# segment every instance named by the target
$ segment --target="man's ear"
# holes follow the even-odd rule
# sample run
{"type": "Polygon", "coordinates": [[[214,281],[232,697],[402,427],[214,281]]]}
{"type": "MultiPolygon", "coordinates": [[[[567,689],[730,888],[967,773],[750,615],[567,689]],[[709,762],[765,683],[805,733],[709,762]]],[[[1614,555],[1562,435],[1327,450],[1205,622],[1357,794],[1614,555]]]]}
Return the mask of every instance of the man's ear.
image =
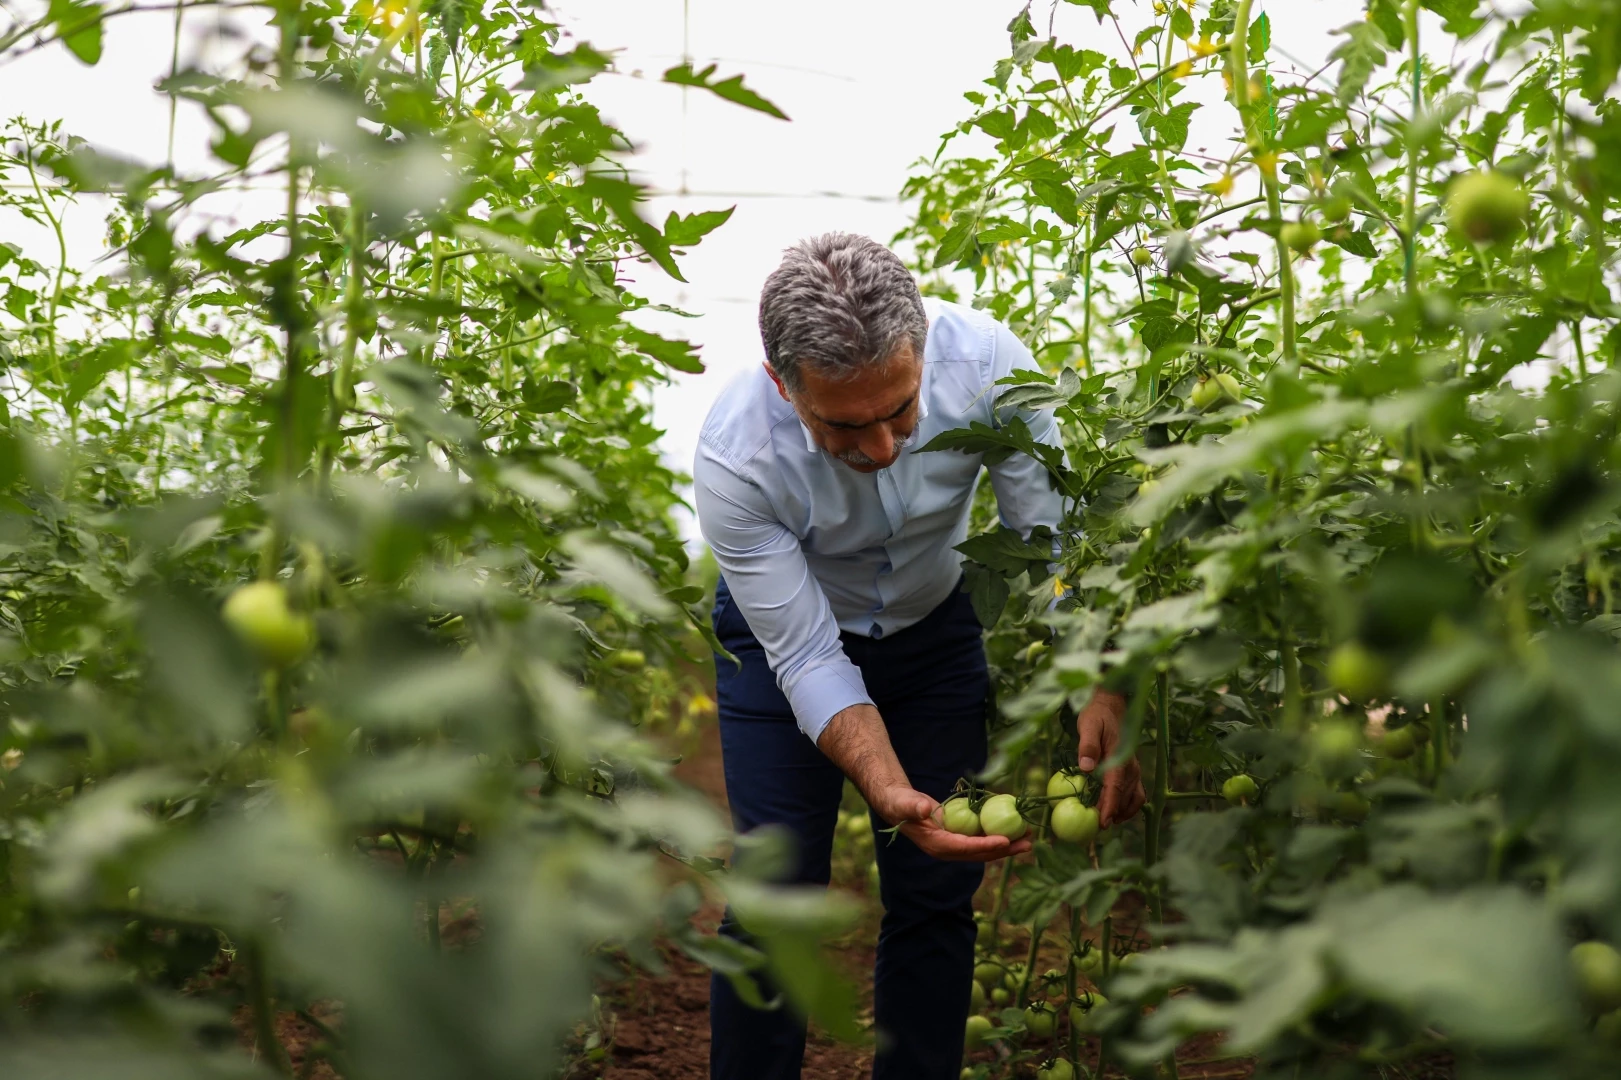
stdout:
{"type": "Polygon", "coordinates": [[[791,401],[790,396],[782,380],[772,367],[768,361],[763,361],[762,365],[776,386],[780,394],[785,401],[791,401]]]}

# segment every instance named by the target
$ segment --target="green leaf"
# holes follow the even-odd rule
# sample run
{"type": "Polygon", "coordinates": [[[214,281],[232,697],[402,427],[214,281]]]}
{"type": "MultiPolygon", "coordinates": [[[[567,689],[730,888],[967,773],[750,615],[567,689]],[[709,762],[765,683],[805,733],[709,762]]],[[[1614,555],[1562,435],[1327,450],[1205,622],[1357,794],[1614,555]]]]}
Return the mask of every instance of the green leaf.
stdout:
{"type": "Polygon", "coordinates": [[[1337,45],[1330,53],[1330,60],[1340,61],[1341,68],[1336,87],[1336,98],[1342,106],[1348,105],[1359,96],[1375,70],[1384,63],[1386,53],[1384,33],[1373,22],[1352,22],[1335,32],[1344,35],[1346,40],[1337,45]]]}
{"type": "Polygon", "coordinates": [[[1251,22],[1246,43],[1246,50],[1251,65],[1263,62],[1270,47],[1271,39],[1271,26],[1269,13],[1263,12],[1251,22]]]}
{"type": "Polygon", "coordinates": [[[736,210],[734,206],[723,210],[698,212],[684,216],[672,211],[666,220],[663,230],[667,241],[672,247],[690,246],[697,243],[705,236],[727,222],[736,210]]]}
{"type": "Polygon", "coordinates": [[[102,56],[103,42],[102,10],[98,4],[76,0],[51,0],[48,10],[48,19],[55,28],[58,38],[75,57],[88,66],[94,66],[102,56]]]}
{"type": "Polygon", "coordinates": [[[582,193],[606,206],[617,220],[655,263],[676,280],[686,282],[675,262],[664,234],[640,216],[635,204],[645,199],[644,190],[641,186],[617,176],[601,172],[589,172],[580,182],[579,187],[582,193]]]}
{"type": "Polygon", "coordinates": [[[624,336],[640,351],[677,370],[692,374],[700,374],[706,369],[697,354],[697,347],[686,341],[668,339],[657,334],[628,327],[624,336]]]}
{"type": "Polygon", "coordinates": [[[711,64],[701,71],[695,72],[689,62],[668,69],[663,76],[664,81],[680,85],[696,87],[709,90],[724,99],[751,109],[785,120],[790,118],[772,103],[744,86],[741,74],[717,81],[713,77],[718,65],[711,64]]]}

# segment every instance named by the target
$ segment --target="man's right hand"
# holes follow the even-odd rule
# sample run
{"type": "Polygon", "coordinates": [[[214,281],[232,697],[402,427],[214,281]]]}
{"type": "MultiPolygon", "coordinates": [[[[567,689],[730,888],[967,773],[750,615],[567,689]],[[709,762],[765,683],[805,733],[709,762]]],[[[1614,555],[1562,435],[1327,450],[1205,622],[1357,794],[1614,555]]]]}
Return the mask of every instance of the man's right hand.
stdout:
{"type": "Polygon", "coordinates": [[[896,786],[873,792],[871,806],[880,817],[892,824],[900,824],[900,832],[931,857],[946,861],[968,861],[987,862],[1022,853],[1031,849],[1030,840],[1023,838],[1013,841],[997,836],[965,836],[947,831],[941,822],[940,804],[928,795],[909,787],[896,786]]]}
{"type": "Polygon", "coordinates": [[[946,831],[940,817],[940,804],[928,795],[913,788],[894,753],[880,715],[871,704],[849,706],[834,716],[818,740],[819,749],[849,776],[878,817],[900,828],[900,832],[931,857],[951,861],[992,861],[1030,850],[1029,840],[1010,841],[1002,837],[968,837],[946,831]]]}

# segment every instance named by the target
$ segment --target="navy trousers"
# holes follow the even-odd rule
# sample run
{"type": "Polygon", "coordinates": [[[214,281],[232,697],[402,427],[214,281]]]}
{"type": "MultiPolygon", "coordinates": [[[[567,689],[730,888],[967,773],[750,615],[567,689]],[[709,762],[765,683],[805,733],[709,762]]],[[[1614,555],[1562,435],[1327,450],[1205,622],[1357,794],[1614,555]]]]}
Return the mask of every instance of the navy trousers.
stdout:
{"type": "MultiPolygon", "coordinates": [[[[900,835],[891,843],[880,834],[877,845],[883,909],[876,960],[874,1020],[878,1039],[873,1080],[955,1080],[960,1072],[975,941],[971,902],[983,876],[983,864],[936,861],[900,835]]],[[[742,665],[717,657],[718,710],[727,792],[735,827],[741,833],[765,825],[784,826],[797,843],[791,883],[828,884],[833,836],[844,776],[799,729],[761,648],[722,581],[718,584],[713,618],[717,637],[742,665]]],[[[985,710],[989,684],[980,626],[966,593],[956,591],[920,623],[877,640],[856,634],[842,635],[845,652],[861,671],[912,786],[942,800],[959,777],[979,771],[986,759],[985,710]]],[[[745,1005],[724,977],[715,976],[711,985],[712,1080],[799,1080],[805,1047],[806,1021],[787,1007],[765,1012],[745,1005]]],[[[728,912],[720,932],[743,938],[728,912]]],[[[767,1001],[775,991],[763,985],[767,1001]]]]}

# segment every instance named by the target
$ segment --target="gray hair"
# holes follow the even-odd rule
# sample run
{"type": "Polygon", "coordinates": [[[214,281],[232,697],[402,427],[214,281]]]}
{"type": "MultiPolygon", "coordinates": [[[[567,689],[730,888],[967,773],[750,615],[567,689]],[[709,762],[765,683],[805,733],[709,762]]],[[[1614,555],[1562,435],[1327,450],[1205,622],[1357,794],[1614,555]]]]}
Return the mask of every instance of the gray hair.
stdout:
{"type": "Polygon", "coordinates": [[[798,243],[786,250],[780,266],[766,279],[760,299],[759,325],[768,363],[791,392],[801,389],[803,365],[832,378],[845,377],[868,365],[883,365],[909,345],[915,358],[922,359],[927,332],[927,319],[916,282],[901,260],[886,247],[867,237],[841,232],[830,232],[798,243]]]}

